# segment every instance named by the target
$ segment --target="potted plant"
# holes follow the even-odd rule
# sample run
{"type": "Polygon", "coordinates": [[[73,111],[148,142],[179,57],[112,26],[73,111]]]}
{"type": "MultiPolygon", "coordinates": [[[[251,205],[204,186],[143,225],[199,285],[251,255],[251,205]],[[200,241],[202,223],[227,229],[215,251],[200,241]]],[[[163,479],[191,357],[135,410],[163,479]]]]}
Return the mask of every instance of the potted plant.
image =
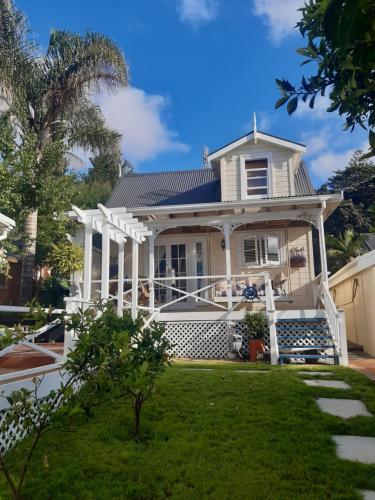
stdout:
{"type": "Polygon", "coordinates": [[[249,361],[257,361],[259,353],[264,353],[264,337],[268,330],[268,324],[266,318],[262,312],[257,312],[255,313],[249,313],[245,316],[244,321],[246,328],[247,332],[249,355],[249,361]]]}

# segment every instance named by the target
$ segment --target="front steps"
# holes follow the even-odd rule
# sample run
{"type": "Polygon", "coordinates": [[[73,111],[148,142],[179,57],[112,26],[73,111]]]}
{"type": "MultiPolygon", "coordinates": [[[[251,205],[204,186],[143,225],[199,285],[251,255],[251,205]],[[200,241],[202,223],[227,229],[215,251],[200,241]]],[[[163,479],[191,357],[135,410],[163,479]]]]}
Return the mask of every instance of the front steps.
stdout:
{"type": "Polygon", "coordinates": [[[304,363],[308,362],[339,363],[339,358],[330,334],[326,319],[321,318],[278,318],[276,325],[276,330],[280,364],[287,362],[295,362],[304,363]]]}

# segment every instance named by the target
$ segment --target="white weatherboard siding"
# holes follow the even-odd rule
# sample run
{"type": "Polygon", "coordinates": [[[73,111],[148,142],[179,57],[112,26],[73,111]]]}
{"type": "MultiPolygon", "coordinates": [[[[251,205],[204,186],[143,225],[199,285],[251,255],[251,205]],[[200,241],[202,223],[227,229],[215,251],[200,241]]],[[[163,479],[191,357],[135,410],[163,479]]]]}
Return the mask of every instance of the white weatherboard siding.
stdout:
{"type": "Polygon", "coordinates": [[[330,290],[336,305],[339,308],[344,309],[345,313],[347,336],[348,340],[363,347],[368,354],[375,356],[375,310],[374,305],[375,283],[375,250],[352,261],[330,278],[330,290]]]}
{"type": "Polygon", "coordinates": [[[241,156],[252,155],[270,157],[272,164],[268,167],[272,169],[272,196],[277,197],[288,196],[292,195],[293,190],[290,183],[293,177],[289,172],[289,162],[293,157],[293,151],[266,143],[258,142],[257,144],[251,143],[245,145],[237,148],[224,156],[221,162],[222,167],[221,169],[222,201],[236,201],[241,200],[241,156]]]}

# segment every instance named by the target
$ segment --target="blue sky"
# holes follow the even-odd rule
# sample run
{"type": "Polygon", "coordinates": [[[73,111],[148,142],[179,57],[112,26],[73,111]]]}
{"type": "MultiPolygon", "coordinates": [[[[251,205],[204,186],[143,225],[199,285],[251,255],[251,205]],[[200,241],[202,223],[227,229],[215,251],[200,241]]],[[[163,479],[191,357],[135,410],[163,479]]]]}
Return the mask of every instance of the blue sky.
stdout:
{"type": "Polygon", "coordinates": [[[325,113],[326,102],[320,100],[314,112],[301,107],[294,116],[289,117],[284,108],[274,111],[274,104],[279,95],[274,78],[284,76],[297,83],[302,73],[300,66],[301,59],[294,50],[303,45],[303,40],[293,27],[298,18],[297,9],[304,0],[106,0],[65,0],[59,3],[48,0],[16,0],[16,4],[28,15],[31,26],[43,47],[47,45],[51,28],[82,32],[88,30],[101,32],[115,40],[123,49],[130,69],[131,87],[115,96],[103,96],[99,98],[108,123],[123,134],[123,149],[126,157],[133,161],[138,172],[196,168],[201,165],[201,147],[206,144],[211,151],[251,130],[253,111],[257,113],[258,129],[306,144],[308,149],[306,159],[315,184],[319,186],[332,170],[343,168],[355,149],[366,147],[366,132],[360,130],[353,133],[342,131],[342,122],[337,116],[325,113]]]}

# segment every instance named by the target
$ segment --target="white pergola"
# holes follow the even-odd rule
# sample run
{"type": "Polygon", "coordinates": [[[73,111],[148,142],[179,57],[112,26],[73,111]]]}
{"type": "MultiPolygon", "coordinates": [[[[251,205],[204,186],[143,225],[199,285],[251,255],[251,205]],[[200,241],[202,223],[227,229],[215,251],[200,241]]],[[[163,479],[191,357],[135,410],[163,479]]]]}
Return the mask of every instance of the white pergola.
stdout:
{"type": "Polygon", "coordinates": [[[124,209],[122,214],[114,213],[109,209],[98,203],[98,209],[92,210],[82,210],[75,206],[71,207],[79,223],[84,224],[84,241],[83,302],[90,302],[91,298],[92,264],[92,236],[94,231],[102,235],[101,289],[101,299],[107,299],[110,297],[109,290],[110,242],[112,241],[118,244],[118,281],[117,304],[117,314],[122,315],[123,311],[125,242],[130,238],[132,242],[132,292],[131,313],[134,320],[136,318],[138,305],[138,275],[139,245],[142,244],[151,233],[144,224],[140,222],[124,209]]]}
{"type": "Polygon", "coordinates": [[[9,232],[9,231],[15,227],[15,221],[1,213],[0,214],[0,241],[6,239],[9,232]]]}

